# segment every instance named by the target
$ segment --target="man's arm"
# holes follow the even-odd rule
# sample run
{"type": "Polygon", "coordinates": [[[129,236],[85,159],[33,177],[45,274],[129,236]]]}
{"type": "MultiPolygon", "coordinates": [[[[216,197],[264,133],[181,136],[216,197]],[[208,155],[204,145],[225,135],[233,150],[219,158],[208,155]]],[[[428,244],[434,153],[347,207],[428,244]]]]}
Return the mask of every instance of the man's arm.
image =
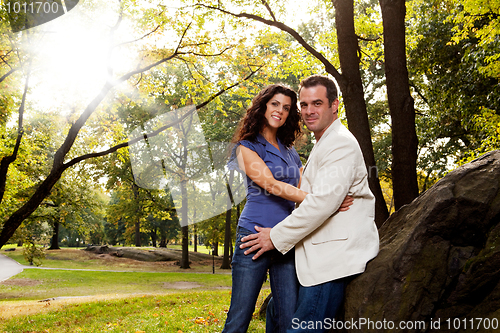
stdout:
{"type": "MultiPolygon", "coordinates": [[[[275,248],[270,236],[271,228],[263,228],[258,226],[254,226],[257,233],[246,236],[242,238],[242,242],[245,242],[239,247],[242,249],[252,247],[243,254],[247,255],[255,251],[260,250],[251,258],[254,260],[256,259],[265,252],[275,249],[275,248]]],[[[354,198],[348,195],[344,199],[338,211],[338,212],[342,212],[346,211],[350,209],[349,207],[353,204],[354,198]]]]}
{"type": "Polygon", "coordinates": [[[355,154],[355,149],[349,139],[338,142],[323,155],[312,185],[312,190],[298,208],[294,210],[290,216],[271,229],[260,228],[260,233],[243,237],[241,248],[250,248],[244,254],[248,254],[258,250],[252,259],[256,259],[266,251],[275,248],[284,254],[291,249],[301,240],[322,225],[326,219],[337,212],[352,185],[357,168],[355,154]]]}

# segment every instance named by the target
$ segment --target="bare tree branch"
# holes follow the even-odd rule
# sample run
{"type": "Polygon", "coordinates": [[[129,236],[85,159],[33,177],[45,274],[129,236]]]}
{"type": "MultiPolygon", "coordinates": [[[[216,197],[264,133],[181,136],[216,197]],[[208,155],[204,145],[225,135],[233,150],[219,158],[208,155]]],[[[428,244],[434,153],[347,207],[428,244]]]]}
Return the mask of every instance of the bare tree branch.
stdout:
{"type": "Polygon", "coordinates": [[[422,93],[414,83],[410,81],[409,84],[415,91],[424,102],[428,105],[430,104],[428,100],[422,93]]]}
{"type": "Polygon", "coordinates": [[[162,25],[158,25],[156,28],[149,32],[144,35],[143,36],[133,40],[120,43],[113,46],[113,48],[117,48],[127,44],[133,43],[141,40],[156,32],[161,26],[162,25]]]}
{"type": "Polygon", "coordinates": [[[0,83],[5,80],[5,79],[16,71],[20,69],[21,68],[12,68],[12,69],[1,77],[0,78],[0,83]]]}
{"type": "Polygon", "coordinates": [[[264,5],[270,14],[273,19],[273,21],[277,22],[276,18],[275,17],[273,12],[268,4],[265,0],[262,0],[263,5],[264,5]]]}
{"type": "Polygon", "coordinates": [[[64,158],[71,148],[80,130],[84,125],[87,120],[95,110],[100,103],[111,89],[121,83],[126,81],[134,75],[148,71],[152,68],[157,66],[172,59],[180,54],[178,50],[182,46],[182,41],[186,34],[191,24],[191,22],[183,32],[176,49],[171,55],[145,67],[134,70],[111,82],[110,81],[106,82],[101,91],[91,102],[80,116],[71,127],[65,140],[54,156],[54,161],[53,170],[54,170],[63,165],[64,158]]]}
{"type": "Polygon", "coordinates": [[[114,146],[104,151],[86,154],[75,158],[64,164],[64,170],[80,162],[91,158],[104,156],[114,152],[122,148],[129,146],[138,142],[144,139],[144,135],[150,138],[155,136],[167,129],[173,126],[182,122],[186,118],[190,116],[193,112],[202,108],[209,104],[212,101],[219,96],[237,86],[242,82],[247,80],[262,68],[262,66],[253,71],[246,77],[241,81],[220,90],[220,91],[213,95],[205,101],[199,104],[194,108],[185,114],[180,118],[163,126],[152,132],[132,139],[128,141],[114,146]]]}
{"type": "Polygon", "coordinates": [[[182,52],[182,54],[188,54],[203,57],[215,57],[219,56],[223,54],[228,50],[233,48],[233,46],[228,46],[221,51],[217,53],[211,54],[202,54],[194,52],[182,52]]]}
{"type": "Polygon", "coordinates": [[[332,75],[338,82],[344,80],[340,73],[336,69],[329,60],[325,58],[322,54],[305,41],[301,35],[297,31],[283,23],[278,21],[274,21],[263,18],[257,15],[243,12],[238,14],[214,6],[206,5],[202,3],[198,3],[196,6],[218,11],[223,13],[229,15],[240,18],[246,18],[254,20],[265,24],[269,26],[273,26],[278,28],[283,31],[286,32],[296,39],[298,43],[302,46],[322,63],[325,67],[326,71],[332,75]]]}
{"type": "Polygon", "coordinates": [[[0,60],[8,66],[10,67],[7,61],[5,60],[12,51],[13,50],[9,50],[9,51],[2,55],[0,55],[0,60]]]}
{"type": "Polygon", "coordinates": [[[381,38],[380,36],[372,38],[368,38],[362,37],[358,35],[355,36],[360,40],[372,42],[379,40],[381,38]]]}

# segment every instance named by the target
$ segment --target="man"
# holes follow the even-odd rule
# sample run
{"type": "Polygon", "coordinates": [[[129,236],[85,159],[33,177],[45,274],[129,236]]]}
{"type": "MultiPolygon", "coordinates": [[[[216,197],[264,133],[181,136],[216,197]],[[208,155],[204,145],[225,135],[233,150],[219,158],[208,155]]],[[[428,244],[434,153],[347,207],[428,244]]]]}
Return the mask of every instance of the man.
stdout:
{"type": "Polygon", "coordinates": [[[324,76],[314,75],[302,81],[299,90],[299,97],[302,117],[305,124],[315,135],[316,143],[304,168],[300,189],[308,193],[302,203],[294,210],[292,214],[271,229],[255,227],[258,233],[243,238],[241,248],[250,248],[244,253],[248,255],[258,250],[252,259],[256,259],[263,253],[275,248],[284,254],[295,247],[296,272],[300,283],[299,297],[294,318],[289,327],[289,332],[318,332],[325,331],[318,322],[322,322],[328,327],[328,320],[333,319],[343,300],[346,278],[363,272],[367,262],[377,255],[379,246],[378,232],[374,220],[374,206],[375,200],[368,186],[367,171],[358,143],[352,134],[343,126],[338,118],[338,107],[339,103],[336,85],[334,81],[324,76]],[[351,195],[355,199],[349,210],[342,212],[337,212],[346,195],[351,195]]]}

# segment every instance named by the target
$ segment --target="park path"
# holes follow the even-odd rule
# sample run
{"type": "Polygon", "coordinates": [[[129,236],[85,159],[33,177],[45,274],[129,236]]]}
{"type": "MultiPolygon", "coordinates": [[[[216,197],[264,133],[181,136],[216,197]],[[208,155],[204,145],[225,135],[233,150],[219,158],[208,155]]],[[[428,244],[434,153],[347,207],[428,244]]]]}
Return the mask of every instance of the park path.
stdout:
{"type": "Polygon", "coordinates": [[[0,282],[1,282],[10,278],[11,277],[16,275],[22,272],[24,268],[27,268],[16,261],[2,254],[0,254],[0,282]]]}

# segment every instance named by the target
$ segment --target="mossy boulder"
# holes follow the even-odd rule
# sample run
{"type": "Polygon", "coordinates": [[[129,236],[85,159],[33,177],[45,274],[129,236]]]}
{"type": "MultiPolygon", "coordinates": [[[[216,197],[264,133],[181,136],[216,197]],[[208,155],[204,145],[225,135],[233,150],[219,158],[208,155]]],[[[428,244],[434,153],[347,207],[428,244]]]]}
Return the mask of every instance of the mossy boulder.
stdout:
{"type": "MultiPolygon", "coordinates": [[[[107,254],[119,257],[149,262],[170,261],[179,261],[182,257],[182,252],[179,250],[159,248],[152,250],[128,247],[113,247],[106,245],[92,245],[86,247],[84,250],[99,254],[107,254]]],[[[212,260],[212,256],[208,254],[189,252],[189,261],[195,261],[212,260]]]]}
{"type": "MultiPolygon", "coordinates": [[[[475,329],[471,330],[470,319],[479,318],[500,321],[500,151],[494,151],[454,170],[417,198],[410,204],[403,207],[391,216],[380,228],[381,245],[379,255],[367,265],[366,271],[347,285],[344,320],[368,319],[373,322],[393,321],[396,328],[380,330],[390,332],[431,332],[430,323],[440,320],[441,326],[439,331],[448,328],[447,320],[462,319],[462,324],[456,332],[487,332],[485,326],[475,321],[475,329]],[[425,328],[398,330],[398,322],[417,321],[425,322],[425,328]],[[466,330],[463,319],[470,323],[466,330]]],[[[351,331],[366,331],[366,327],[351,331]]]]}

